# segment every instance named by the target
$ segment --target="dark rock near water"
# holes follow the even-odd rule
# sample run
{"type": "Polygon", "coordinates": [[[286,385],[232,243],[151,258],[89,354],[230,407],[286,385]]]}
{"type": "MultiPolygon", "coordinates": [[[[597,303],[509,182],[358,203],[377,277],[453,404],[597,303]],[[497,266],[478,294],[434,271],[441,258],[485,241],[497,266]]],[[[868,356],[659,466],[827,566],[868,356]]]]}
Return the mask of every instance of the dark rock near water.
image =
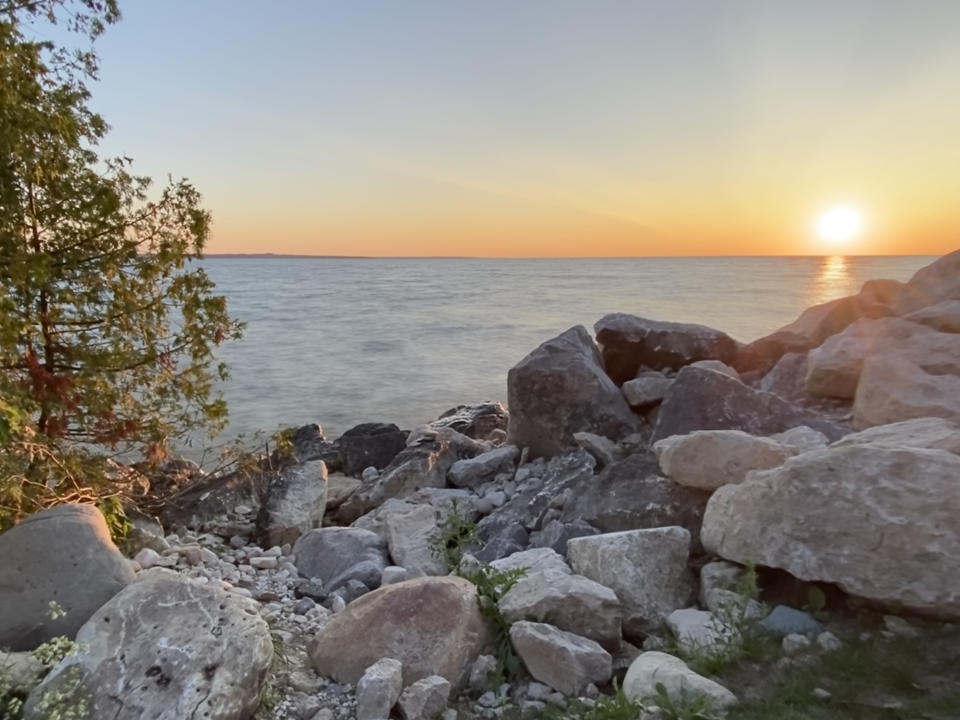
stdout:
{"type": "Polygon", "coordinates": [[[53,507],[32,515],[0,536],[0,647],[16,651],[31,650],[53,637],[63,635],[73,638],[81,626],[104,604],[134,579],[129,564],[112,542],[105,519],[99,510],[89,505],[66,504],[53,507]],[[56,603],[66,613],[61,617],[52,617],[50,602],[56,603]]]}
{"type": "Polygon", "coordinates": [[[660,370],[665,368],[676,369],[697,361],[706,360],[717,360],[729,365],[737,356],[737,342],[723,332],[701,325],[657,321],[621,313],[608,314],[597,322],[594,327],[602,352],[603,362],[609,376],[619,385],[634,378],[641,368],[660,370]]]}
{"type": "Polygon", "coordinates": [[[848,428],[804,410],[771,393],[755,390],[728,376],[713,371],[697,368],[684,368],[678,374],[675,382],[660,407],[651,443],[672,435],[687,434],[695,430],[736,429],[755,435],[765,436],[782,432],[799,425],[805,425],[821,432],[831,440],[835,440],[848,433],[848,428]]]}
{"type": "MultiPolygon", "coordinates": [[[[333,471],[339,469],[339,448],[336,442],[332,442],[325,437],[322,428],[316,424],[309,424],[300,427],[293,431],[290,437],[292,456],[295,461],[301,463],[316,460],[321,460],[325,462],[329,470],[333,471]]],[[[276,455],[273,464],[278,465],[284,460],[276,455]]]]}
{"type": "Polygon", "coordinates": [[[630,409],[620,391],[604,371],[599,351],[584,327],[576,326],[541,345],[508,372],[508,403],[510,410],[508,442],[519,447],[529,447],[530,457],[552,457],[575,447],[573,433],[585,431],[617,440],[640,429],[641,421],[630,409]]]}
{"type": "Polygon", "coordinates": [[[407,433],[400,430],[397,425],[390,423],[364,423],[347,430],[338,440],[341,467],[344,474],[357,477],[368,467],[372,466],[380,470],[387,467],[390,463],[406,446],[407,433]]]}
{"type": "Polygon", "coordinates": [[[429,424],[433,427],[448,427],[468,437],[476,439],[485,439],[495,430],[507,430],[509,419],[509,413],[500,402],[489,402],[475,405],[460,405],[445,412],[435,421],[429,424]]]}

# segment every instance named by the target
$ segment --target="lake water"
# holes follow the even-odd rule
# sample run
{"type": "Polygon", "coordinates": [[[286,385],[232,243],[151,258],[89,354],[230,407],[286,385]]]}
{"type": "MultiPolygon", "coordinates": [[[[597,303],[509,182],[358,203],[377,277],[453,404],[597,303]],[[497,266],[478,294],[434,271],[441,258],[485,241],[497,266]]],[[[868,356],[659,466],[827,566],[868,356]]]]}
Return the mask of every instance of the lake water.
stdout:
{"type": "Polygon", "coordinates": [[[234,316],[248,323],[244,339],[221,348],[232,374],[225,388],[232,422],[222,438],[316,421],[331,438],[360,421],[390,421],[407,428],[432,419],[457,404],[506,399],[506,371],[541,342],[578,323],[589,327],[607,312],[625,312],[662,320],[694,322],[722,329],[740,341],[751,341],[794,319],[805,307],[856,292],[865,280],[884,277],[905,280],[933,257],[881,257],[554,259],[523,260],[427,259],[214,258],[203,261],[234,316]]]}

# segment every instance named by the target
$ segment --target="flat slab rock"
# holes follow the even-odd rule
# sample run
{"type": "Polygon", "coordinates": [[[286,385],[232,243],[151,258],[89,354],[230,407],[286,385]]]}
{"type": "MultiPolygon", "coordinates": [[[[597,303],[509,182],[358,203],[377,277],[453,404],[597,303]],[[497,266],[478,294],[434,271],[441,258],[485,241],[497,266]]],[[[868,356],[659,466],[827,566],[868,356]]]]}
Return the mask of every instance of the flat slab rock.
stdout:
{"type": "Polygon", "coordinates": [[[573,695],[582,692],[590,682],[599,685],[608,682],[612,675],[612,656],[594,641],[543,623],[520,621],[513,623],[510,629],[510,640],[525,665],[535,679],[567,695],[573,695]]]}
{"type": "Polygon", "coordinates": [[[168,570],[155,569],[146,572],[101,608],[81,628],[76,638],[82,650],[56,666],[28,698],[24,720],[48,720],[53,709],[69,707],[84,698],[88,717],[121,720],[182,720],[189,717],[210,720],[246,720],[253,712],[274,653],[269,629],[254,601],[215,587],[189,581],[168,570]],[[62,705],[53,700],[62,693],[62,705]]]}

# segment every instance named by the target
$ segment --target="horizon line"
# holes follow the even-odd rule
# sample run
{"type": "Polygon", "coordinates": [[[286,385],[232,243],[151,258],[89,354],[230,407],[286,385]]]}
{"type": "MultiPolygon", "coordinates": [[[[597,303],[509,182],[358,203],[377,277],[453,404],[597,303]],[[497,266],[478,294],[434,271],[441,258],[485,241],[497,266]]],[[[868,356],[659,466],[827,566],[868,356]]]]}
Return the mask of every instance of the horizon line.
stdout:
{"type": "Polygon", "coordinates": [[[447,259],[470,260],[606,260],[629,259],[673,259],[752,258],[812,258],[835,257],[941,257],[939,253],[817,253],[795,254],[717,254],[695,255],[629,255],[607,256],[487,256],[465,255],[346,255],[279,253],[203,253],[198,259],[323,259],[346,260],[377,260],[382,259],[405,260],[438,260],[447,259]]]}

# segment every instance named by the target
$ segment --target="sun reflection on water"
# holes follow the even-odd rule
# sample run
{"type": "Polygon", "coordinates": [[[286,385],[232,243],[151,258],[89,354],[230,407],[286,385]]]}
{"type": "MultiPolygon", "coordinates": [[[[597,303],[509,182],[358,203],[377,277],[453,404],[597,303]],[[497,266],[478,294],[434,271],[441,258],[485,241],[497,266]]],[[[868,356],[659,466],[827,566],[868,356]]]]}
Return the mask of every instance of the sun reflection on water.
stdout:
{"type": "Polygon", "coordinates": [[[819,268],[813,284],[810,290],[810,304],[820,304],[847,295],[852,294],[857,290],[852,286],[853,280],[850,270],[850,264],[847,257],[837,255],[821,258],[819,268]]]}

